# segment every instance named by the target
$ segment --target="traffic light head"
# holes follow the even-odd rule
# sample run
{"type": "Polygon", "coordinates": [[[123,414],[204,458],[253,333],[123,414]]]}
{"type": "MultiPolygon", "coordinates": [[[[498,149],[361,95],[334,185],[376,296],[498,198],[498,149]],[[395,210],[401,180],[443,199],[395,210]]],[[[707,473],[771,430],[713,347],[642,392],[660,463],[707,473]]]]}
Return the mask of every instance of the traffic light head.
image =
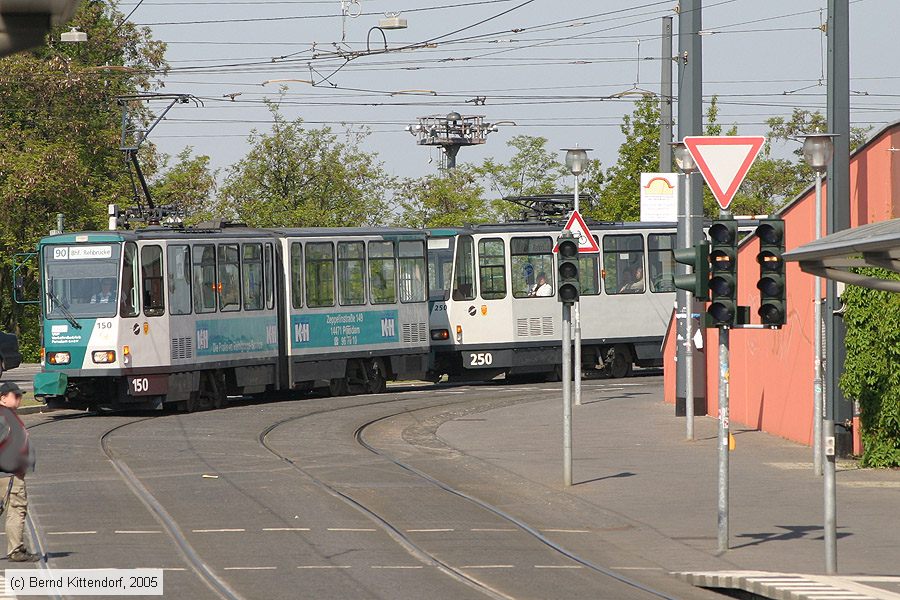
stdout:
{"type": "Polygon", "coordinates": [[[760,249],[756,259],[761,269],[757,286],[760,292],[760,307],[758,311],[763,325],[778,327],[785,324],[787,311],[785,268],[783,257],[783,253],[785,249],[785,234],[784,221],[778,218],[761,220],[757,230],[757,235],[760,241],[760,249]]]}
{"type": "Polygon", "coordinates": [[[711,240],[710,257],[711,278],[709,284],[711,295],[711,303],[708,309],[711,324],[715,326],[732,326],[736,324],[737,310],[737,222],[731,219],[713,222],[709,230],[709,235],[711,240]]]}
{"type": "Polygon", "coordinates": [[[558,238],[558,301],[568,304],[573,304],[578,301],[580,294],[578,263],[579,248],[577,242],[570,232],[565,232],[558,238]]]}
{"type": "Polygon", "coordinates": [[[672,280],[676,288],[688,291],[698,300],[707,301],[709,296],[709,244],[705,241],[690,248],[673,250],[673,257],[676,262],[692,267],[692,273],[675,275],[672,280]]]}

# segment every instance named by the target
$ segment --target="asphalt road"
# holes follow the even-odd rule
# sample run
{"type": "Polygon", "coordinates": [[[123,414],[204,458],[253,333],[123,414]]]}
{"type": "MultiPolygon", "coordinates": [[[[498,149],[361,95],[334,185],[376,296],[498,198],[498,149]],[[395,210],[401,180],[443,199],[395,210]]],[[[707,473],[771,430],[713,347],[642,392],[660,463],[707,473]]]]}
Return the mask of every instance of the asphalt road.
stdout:
{"type": "MultiPolygon", "coordinates": [[[[625,550],[604,544],[602,529],[622,526],[602,515],[589,545],[580,537],[578,553],[564,554],[570,536],[577,534],[560,508],[513,476],[500,478],[442,442],[435,432],[443,422],[477,418],[478,411],[530,401],[559,385],[511,386],[497,385],[411,388],[375,396],[320,398],[266,404],[242,403],[219,411],[166,415],[68,416],[61,412],[27,417],[38,452],[38,472],[28,480],[32,511],[51,566],[62,568],[139,567],[164,568],[167,598],[383,598],[387,599],[546,598],[711,598],[718,597],[658,572],[609,568],[640,563],[625,550]],[[478,492],[498,486],[515,495],[520,506],[495,506],[477,502],[478,492]],[[439,483],[465,480],[468,495],[439,483]]],[[[632,379],[658,390],[660,377],[632,379]]],[[[586,386],[608,385],[601,380],[586,382],[586,386]]]]}

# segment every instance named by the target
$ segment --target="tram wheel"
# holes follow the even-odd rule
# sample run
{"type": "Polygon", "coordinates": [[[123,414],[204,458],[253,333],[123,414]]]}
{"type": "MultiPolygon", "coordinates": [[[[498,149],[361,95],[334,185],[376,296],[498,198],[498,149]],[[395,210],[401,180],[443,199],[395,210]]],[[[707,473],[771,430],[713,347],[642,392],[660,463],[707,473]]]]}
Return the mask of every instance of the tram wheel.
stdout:
{"type": "Polygon", "coordinates": [[[630,353],[626,347],[621,345],[616,345],[610,352],[610,357],[606,365],[606,371],[607,375],[613,378],[624,378],[630,375],[633,367],[630,353]]]}
{"type": "Polygon", "coordinates": [[[383,362],[379,359],[374,359],[367,364],[367,391],[371,394],[378,394],[383,393],[386,389],[386,377],[383,362]]]}
{"type": "Polygon", "coordinates": [[[336,379],[331,379],[329,383],[329,391],[331,396],[334,397],[344,396],[348,394],[349,390],[349,386],[346,378],[338,378],[336,379]]]}

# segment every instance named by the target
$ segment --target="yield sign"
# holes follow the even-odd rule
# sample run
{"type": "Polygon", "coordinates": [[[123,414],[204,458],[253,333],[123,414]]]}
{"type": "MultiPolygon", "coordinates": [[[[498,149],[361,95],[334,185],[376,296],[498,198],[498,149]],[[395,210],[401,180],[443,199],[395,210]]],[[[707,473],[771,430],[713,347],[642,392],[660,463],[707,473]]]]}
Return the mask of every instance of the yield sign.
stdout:
{"type": "MultiPolygon", "coordinates": [[[[582,217],[578,211],[573,211],[563,231],[570,231],[578,242],[579,249],[579,253],[599,253],[600,249],[594,237],[582,217]]],[[[553,250],[553,252],[558,252],[558,244],[553,250]]]]}
{"type": "Polygon", "coordinates": [[[747,174],[766,139],[762,136],[688,136],[683,140],[719,205],[723,210],[727,210],[735,195],[738,188],[747,174]]]}

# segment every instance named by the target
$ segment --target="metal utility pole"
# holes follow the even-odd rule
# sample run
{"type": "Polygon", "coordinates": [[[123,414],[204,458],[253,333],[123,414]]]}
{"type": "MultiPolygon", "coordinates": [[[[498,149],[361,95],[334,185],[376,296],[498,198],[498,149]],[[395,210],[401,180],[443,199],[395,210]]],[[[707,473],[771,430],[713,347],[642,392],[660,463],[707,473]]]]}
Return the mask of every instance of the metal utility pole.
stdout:
{"type": "Polygon", "coordinates": [[[567,488],[572,485],[572,372],[571,307],[568,303],[562,303],[562,368],[563,390],[563,418],[564,484],[567,488]]]}
{"type": "MultiPolygon", "coordinates": [[[[827,234],[839,231],[850,227],[850,192],[849,169],[850,140],[849,35],[849,3],[845,0],[828,0],[827,118],[829,131],[834,135],[834,155],[827,177],[827,234]]],[[[840,306],[836,283],[832,280],[828,285],[825,310],[826,366],[825,384],[826,402],[823,429],[824,446],[826,450],[824,470],[826,573],[833,574],[837,572],[835,457],[835,422],[848,418],[847,403],[840,392],[839,381],[845,358],[845,331],[843,321],[835,312],[840,306]]]]}
{"type": "Polygon", "coordinates": [[[662,18],[661,53],[661,84],[659,164],[659,172],[666,173],[672,171],[673,153],[671,145],[673,128],[672,117],[673,88],[672,79],[672,63],[673,49],[672,26],[673,19],[670,15],[662,18]]]}
{"type": "Polygon", "coordinates": [[[718,550],[722,552],[728,550],[729,546],[729,479],[730,459],[729,452],[730,437],[729,408],[730,392],[729,387],[730,353],[730,329],[726,327],[719,327],[719,372],[718,409],[719,413],[718,426],[718,507],[717,512],[718,534],[718,550]]]}
{"type": "MultiPolygon", "coordinates": [[[[698,33],[702,28],[701,9],[703,0],[681,0],[678,20],[679,64],[678,95],[678,138],[683,140],[687,136],[703,134],[702,113],[702,50],[701,37],[698,33]]],[[[703,205],[702,182],[697,178],[688,177],[687,181],[685,219],[678,224],[677,245],[681,248],[689,247],[697,240],[702,239],[703,205]]],[[[695,314],[700,314],[700,322],[703,322],[704,307],[685,291],[677,293],[676,315],[678,342],[686,339],[686,320],[695,314]]],[[[676,414],[681,414],[679,408],[686,406],[686,345],[676,342],[676,414]]],[[[697,399],[696,410],[706,414],[706,365],[702,355],[694,355],[692,365],[697,399]]],[[[685,274],[687,269],[683,266],[678,273],[685,274]]]]}

